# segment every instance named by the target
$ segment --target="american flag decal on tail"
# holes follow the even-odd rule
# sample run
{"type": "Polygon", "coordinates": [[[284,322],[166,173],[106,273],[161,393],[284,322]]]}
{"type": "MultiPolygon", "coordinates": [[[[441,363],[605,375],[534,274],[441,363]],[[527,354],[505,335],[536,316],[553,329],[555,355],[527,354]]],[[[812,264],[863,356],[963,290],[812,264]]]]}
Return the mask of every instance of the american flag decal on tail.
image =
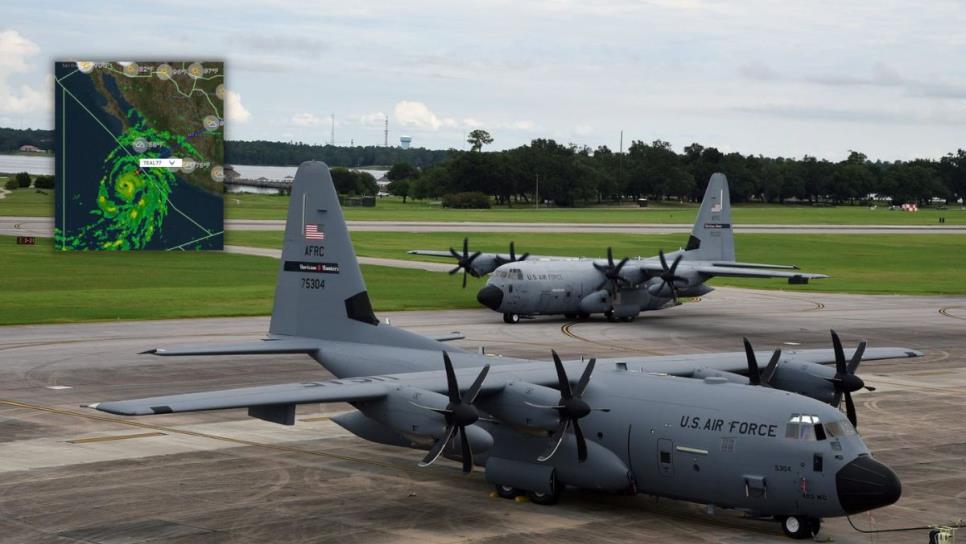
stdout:
{"type": "Polygon", "coordinates": [[[306,224],[305,226],[304,235],[306,239],[315,240],[325,240],[325,234],[323,230],[321,230],[319,225],[313,224],[306,224]]]}

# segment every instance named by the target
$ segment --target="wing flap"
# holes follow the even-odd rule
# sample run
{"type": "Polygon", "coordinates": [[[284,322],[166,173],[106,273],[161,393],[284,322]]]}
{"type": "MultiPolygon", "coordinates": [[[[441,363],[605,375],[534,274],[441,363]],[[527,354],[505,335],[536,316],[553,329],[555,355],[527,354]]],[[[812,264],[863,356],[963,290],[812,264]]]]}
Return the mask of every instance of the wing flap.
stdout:
{"type": "Polygon", "coordinates": [[[105,412],[120,415],[145,415],[281,405],[338,402],[350,402],[376,399],[386,395],[386,386],[380,382],[353,380],[331,380],[331,381],[296,383],[242,388],[153,397],[138,399],[97,403],[87,406],[105,412]]]}

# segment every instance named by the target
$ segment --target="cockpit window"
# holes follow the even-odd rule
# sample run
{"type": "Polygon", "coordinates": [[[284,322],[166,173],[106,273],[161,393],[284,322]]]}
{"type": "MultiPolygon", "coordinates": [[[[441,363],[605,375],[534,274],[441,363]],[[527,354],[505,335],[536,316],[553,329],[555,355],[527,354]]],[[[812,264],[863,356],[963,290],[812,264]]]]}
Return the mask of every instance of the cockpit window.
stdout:
{"type": "Polygon", "coordinates": [[[791,439],[795,439],[808,441],[823,440],[827,438],[826,430],[823,428],[819,417],[815,415],[803,414],[794,413],[788,421],[786,428],[786,438],[791,439]]]}
{"type": "Polygon", "coordinates": [[[825,429],[828,435],[834,438],[848,436],[856,434],[856,432],[854,428],[848,420],[832,421],[825,424],[825,429]]]}
{"type": "Polygon", "coordinates": [[[522,273],[520,269],[509,269],[508,274],[508,278],[512,280],[522,280],[523,278],[522,273]]]}

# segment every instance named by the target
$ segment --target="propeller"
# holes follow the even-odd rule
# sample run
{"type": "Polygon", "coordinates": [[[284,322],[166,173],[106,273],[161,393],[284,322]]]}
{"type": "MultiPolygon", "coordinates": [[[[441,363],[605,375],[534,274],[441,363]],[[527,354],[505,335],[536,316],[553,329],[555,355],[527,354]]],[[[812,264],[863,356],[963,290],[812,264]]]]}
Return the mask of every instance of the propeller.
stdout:
{"type": "Polygon", "coordinates": [[[678,254],[669,267],[665,256],[663,250],[659,250],[659,257],[663,272],[658,276],[669,289],[675,304],[678,304],[677,289],[675,282],[680,281],[687,282],[686,278],[675,275],[676,269],[683,256],[683,252],[678,254]]]}
{"type": "Polygon", "coordinates": [[[845,400],[847,417],[854,427],[857,427],[857,414],[851,393],[864,388],[870,391],[875,391],[874,387],[866,386],[863,380],[856,375],[856,371],[860,363],[866,347],[866,341],[860,341],[850,361],[846,361],[841,342],[836,332],[831,330],[836,366],[836,375],[828,380],[834,385],[835,392],[832,402],[832,406],[839,407],[843,396],[845,400]]]}
{"type": "Polygon", "coordinates": [[[572,388],[562,363],[556,351],[552,351],[561,397],[559,403],[554,406],[545,406],[528,403],[526,404],[539,408],[555,409],[559,412],[560,424],[551,436],[552,444],[538,459],[541,463],[549,460],[559,448],[568,431],[572,428],[577,442],[578,462],[584,462],[587,458],[587,445],[578,420],[588,415],[592,410],[588,404],[582,398],[596,363],[596,358],[590,359],[583,372],[575,388],[572,388]]]}
{"type": "Polygon", "coordinates": [[[462,255],[450,246],[449,250],[452,256],[457,259],[457,266],[448,272],[451,275],[456,274],[462,268],[463,274],[462,286],[465,288],[467,284],[467,273],[471,274],[475,277],[480,277],[472,267],[472,262],[482,254],[478,251],[472,254],[469,253],[468,244],[468,238],[464,238],[463,242],[462,255]]]}
{"type": "Polygon", "coordinates": [[[523,253],[518,259],[515,254],[514,242],[511,240],[509,248],[509,258],[501,257],[503,256],[497,255],[496,258],[497,266],[501,266],[508,263],[522,261],[526,260],[531,254],[528,252],[523,253]]]}
{"type": "Polygon", "coordinates": [[[780,349],[776,350],[763,371],[760,371],[754,351],[749,340],[745,337],[743,339],[746,355],[748,367],[748,377],[751,385],[759,385],[768,386],[775,372],[782,353],[780,349]]]}
{"type": "Polygon", "coordinates": [[[472,451],[464,428],[475,423],[480,417],[479,413],[473,405],[491,365],[485,365],[471,386],[461,396],[451,361],[447,352],[443,351],[443,358],[446,376],[449,401],[445,409],[440,409],[414,404],[419,407],[424,408],[442,415],[445,419],[447,425],[442,438],[435,443],[426,456],[419,464],[420,467],[427,467],[436,461],[457,432],[460,436],[462,457],[462,472],[467,473],[472,472],[473,462],[472,451]]]}
{"type": "Polygon", "coordinates": [[[611,288],[610,290],[613,291],[622,284],[629,284],[620,274],[622,269],[630,258],[625,257],[615,265],[612,252],[612,248],[608,247],[607,252],[608,265],[602,265],[594,262],[593,266],[604,275],[604,279],[597,288],[598,291],[610,282],[611,288]]]}

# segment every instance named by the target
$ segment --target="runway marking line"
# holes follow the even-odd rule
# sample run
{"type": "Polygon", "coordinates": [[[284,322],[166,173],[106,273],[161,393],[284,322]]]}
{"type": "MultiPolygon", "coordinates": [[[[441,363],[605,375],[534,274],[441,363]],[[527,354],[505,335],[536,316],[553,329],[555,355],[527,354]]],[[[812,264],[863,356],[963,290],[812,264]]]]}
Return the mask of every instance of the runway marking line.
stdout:
{"type": "Polygon", "coordinates": [[[67,440],[68,443],[75,444],[82,444],[115,441],[140,438],[148,437],[167,436],[167,434],[162,432],[148,432],[146,433],[141,433],[125,435],[95,437],[91,437],[67,440]]]}
{"type": "Polygon", "coordinates": [[[938,309],[938,312],[942,315],[950,318],[962,320],[966,320],[966,317],[954,315],[949,311],[951,310],[966,309],[966,306],[949,306],[938,309]]]}

